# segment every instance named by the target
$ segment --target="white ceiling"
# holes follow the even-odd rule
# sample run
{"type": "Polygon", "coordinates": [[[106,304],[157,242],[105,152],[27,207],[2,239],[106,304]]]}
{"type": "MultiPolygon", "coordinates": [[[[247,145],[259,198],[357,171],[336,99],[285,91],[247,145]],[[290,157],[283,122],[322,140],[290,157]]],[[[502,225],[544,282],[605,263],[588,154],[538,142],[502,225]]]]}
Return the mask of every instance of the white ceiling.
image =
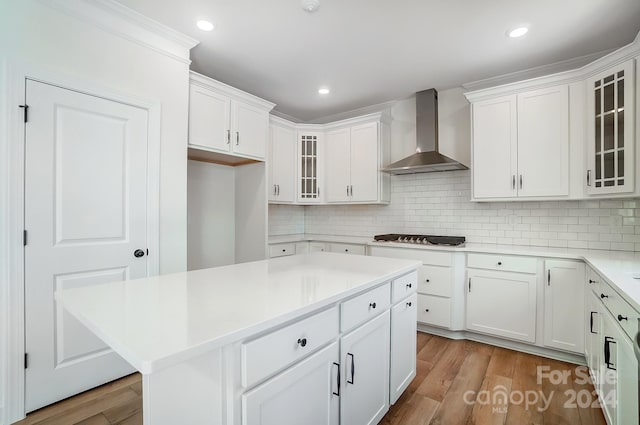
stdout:
{"type": "Polygon", "coordinates": [[[201,41],[192,52],[192,69],[276,103],[276,111],[305,121],[409,96],[414,92],[432,87],[442,90],[469,82],[574,58],[618,47],[631,42],[640,30],[640,0],[321,0],[320,8],[314,15],[303,11],[298,0],[118,0],[125,5],[201,41]],[[518,40],[505,37],[505,31],[522,23],[530,25],[530,33],[518,40]],[[201,32],[195,25],[195,20],[205,17],[217,26],[212,32],[201,32]],[[327,85],[332,93],[327,96],[318,95],[317,88],[327,85]]]}

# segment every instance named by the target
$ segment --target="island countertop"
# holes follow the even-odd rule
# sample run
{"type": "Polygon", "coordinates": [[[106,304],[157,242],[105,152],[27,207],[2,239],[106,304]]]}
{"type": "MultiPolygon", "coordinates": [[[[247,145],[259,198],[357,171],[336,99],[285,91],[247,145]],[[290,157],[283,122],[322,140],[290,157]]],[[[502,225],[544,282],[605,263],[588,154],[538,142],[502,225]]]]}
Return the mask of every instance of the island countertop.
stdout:
{"type": "Polygon", "coordinates": [[[306,315],[373,287],[394,277],[413,270],[421,264],[417,261],[327,253],[313,253],[133,280],[69,289],[56,292],[56,299],[74,316],[139,371],[146,374],[191,358],[203,353],[257,334],[273,327],[306,315]]]}

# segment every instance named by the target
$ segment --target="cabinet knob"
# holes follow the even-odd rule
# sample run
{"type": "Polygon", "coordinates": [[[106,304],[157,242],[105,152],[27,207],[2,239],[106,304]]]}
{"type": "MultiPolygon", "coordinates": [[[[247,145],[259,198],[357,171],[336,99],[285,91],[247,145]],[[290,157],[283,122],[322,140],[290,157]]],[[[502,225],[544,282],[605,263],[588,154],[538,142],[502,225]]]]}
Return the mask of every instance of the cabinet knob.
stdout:
{"type": "Polygon", "coordinates": [[[286,249],[282,249],[282,252],[286,252],[286,249]]]}
{"type": "Polygon", "coordinates": [[[425,309],[425,312],[429,312],[429,309],[425,309]]]}
{"type": "Polygon", "coordinates": [[[298,339],[297,342],[301,347],[305,347],[307,344],[307,339],[305,338],[300,338],[302,339],[298,339]]]}
{"type": "Polygon", "coordinates": [[[589,279],[589,283],[592,284],[597,282],[595,280],[589,279]]]}
{"type": "Polygon", "coordinates": [[[600,296],[601,299],[604,299],[609,297],[609,296],[602,293],[600,296]]]}
{"type": "Polygon", "coordinates": [[[412,306],[412,302],[407,302],[406,305],[407,307],[411,307],[412,306]]]}
{"type": "Polygon", "coordinates": [[[622,320],[628,321],[628,317],[625,317],[620,314],[618,314],[617,317],[618,321],[624,321],[622,320]]]}
{"type": "Polygon", "coordinates": [[[502,264],[502,262],[500,261],[496,264],[499,266],[503,265],[502,264]]]}
{"type": "Polygon", "coordinates": [[[412,288],[412,284],[410,283],[405,285],[407,286],[405,287],[409,288],[412,288]]]}
{"type": "Polygon", "coordinates": [[[375,302],[371,303],[370,302],[369,307],[375,309],[377,305],[376,304],[375,302]]]}
{"type": "Polygon", "coordinates": [[[425,279],[426,284],[427,283],[430,283],[430,279],[425,279]]]}
{"type": "Polygon", "coordinates": [[[347,249],[345,249],[345,252],[349,252],[349,250],[347,249]]]}

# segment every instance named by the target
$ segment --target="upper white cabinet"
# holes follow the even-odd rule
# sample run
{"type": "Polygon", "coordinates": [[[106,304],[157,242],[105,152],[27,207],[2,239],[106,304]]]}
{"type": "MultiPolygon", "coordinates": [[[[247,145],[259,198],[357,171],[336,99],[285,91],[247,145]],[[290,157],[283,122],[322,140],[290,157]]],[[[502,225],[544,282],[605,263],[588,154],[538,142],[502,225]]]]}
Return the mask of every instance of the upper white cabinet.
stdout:
{"type": "Polygon", "coordinates": [[[587,193],[592,194],[602,194],[634,192],[634,147],[635,143],[634,130],[634,60],[630,60],[624,63],[595,75],[587,80],[587,138],[588,142],[587,151],[587,193]]]}
{"type": "Polygon", "coordinates": [[[473,104],[473,181],[474,199],[527,197],[564,196],[569,195],[569,118],[568,85],[554,87],[484,100],[473,104]]]}
{"type": "MultiPolygon", "coordinates": [[[[299,204],[348,203],[373,204],[390,202],[390,176],[380,171],[389,160],[390,150],[390,129],[385,116],[379,113],[322,125],[296,124],[279,119],[271,120],[297,130],[297,157],[292,166],[297,168],[295,183],[297,188],[294,203],[299,204]]],[[[273,181],[271,189],[275,194],[269,198],[272,203],[285,202],[282,196],[282,184],[280,188],[281,197],[276,196],[278,189],[278,183],[273,181]]],[[[273,153],[272,160],[278,161],[273,153]]],[[[272,167],[280,166],[272,163],[272,167]]]]}
{"type": "Polygon", "coordinates": [[[328,131],[326,135],[326,180],[327,184],[326,201],[332,203],[369,203],[388,202],[389,198],[383,187],[388,176],[383,175],[380,171],[386,158],[384,151],[388,143],[382,134],[384,123],[376,121],[328,131]]]}
{"type": "Polygon", "coordinates": [[[295,186],[297,154],[296,145],[296,129],[273,123],[271,123],[268,163],[269,175],[269,201],[273,203],[293,203],[296,198],[296,191],[295,186]]]}
{"type": "Polygon", "coordinates": [[[269,111],[273,108],[274,104],[199,74],[191,72],[190,77],[189,122],[189,147],[198,150],[258,160],[264,160],[266,155],[269,132],[269,111]]]}
{"type": "Polygon", "coordinates": [[[632,43],[577,69],[515,82],[511,80],[513,76],[505,77],[503,85],[495,85],[500,77],[465,85],[472,90],[465,93],[472,106],[472,200],[481,201],[586,199],[593,197],[636,197],[640,195],[640,177],[636,169],[639,160],[636,145],[638,116],[635,105],[638,94],[637,62],[640,58],[640,37],[632,43]]]}

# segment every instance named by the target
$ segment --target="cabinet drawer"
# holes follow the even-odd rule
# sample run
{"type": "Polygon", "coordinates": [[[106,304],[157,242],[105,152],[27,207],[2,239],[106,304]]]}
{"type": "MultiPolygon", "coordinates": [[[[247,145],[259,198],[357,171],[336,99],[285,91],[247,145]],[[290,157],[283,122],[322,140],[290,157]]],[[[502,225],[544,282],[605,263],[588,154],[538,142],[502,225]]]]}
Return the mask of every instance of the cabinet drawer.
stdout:
{"type": "Polygon", "coordinates": [[[339,332],[339,314],[337,306],[254,340],[242,344],[241,349],[242,377],[242,385],[247,388],[311,353],[315,350],[338,336],[339,332]]]}
{"type": "Polygon", "coordinates": [[[429,266],[421,266],[419,269],[419,273],[418,292],[422,294],[435,295],[446,297],[450,297],[452,293],[453,279],[453,269],[449,267],[429,266]]]}
{"type": "Polygon", "coordinates": [[[285,244],[270,245],[269,250],[269,254],[270,258],[280,257],[285,256],[294,255],[296,251],[296,243],[287,243],[285,244]]]}
{"type": "Polygon", "coordinates": [[[524,257],[504,255],[494,254],[468,254],[467,261],[467,266],[470,268],[474,268],[505,271],[524,273],[536,273],[537,269],[537,259],[533,257],[524,257]]]}
{"type": "Polygon", "coordinates": [[[334,243],[330,244],[330,252],[339,253],[351,254],[360,255],[365,255],[365,245],[350,244],[334,243]]]}
{"type": "Polygon", "coordinates": [[[602,281],[601,286],[600,298],[612,315],[615,320],[623,329],[629,338],[635,341],[635,337],[638,331],[638,320],[640,314],[630,305],[615,291],[606,283],[602,281]]]}
{"type": "Polygon", "coordinates": [[[447,266],[452,266],[453,262],[453,255],[451,252],[447,252],[424,249],[411,249],[396,247],[380,246],[376,245],[369,247],[369,255],[374,256],[394,258],[409,259],[421,261],[424,265],[447,266]]]}
{"type": "Polygon", "coordinates": [[[384,311],[390,306],[390,282],[366,292],[341,304],[341,331],[346,331],[366,321],[384,311]]]}
{"type": "Polygon", "coordinates": [[[305,241],[306,242],[297,242],[295,245],[295,254],[305,254],[309,252],[309,243],[305,241]]]}
{"type": "Polygon", "coordinates": [[[413,272],[400,277],[396,279],[392,282],[392,303],[396,303],[401,300],[413,293],[417,291],[417,273],[413,272]]]}
{"type": "Polygon", "coordinates": [[[441,327],[450,328],[451,324],[451,300],[448,298],[444,298],[428,295],[418,294],[418,307],[417,318],[418,322],[441,327]]]}

